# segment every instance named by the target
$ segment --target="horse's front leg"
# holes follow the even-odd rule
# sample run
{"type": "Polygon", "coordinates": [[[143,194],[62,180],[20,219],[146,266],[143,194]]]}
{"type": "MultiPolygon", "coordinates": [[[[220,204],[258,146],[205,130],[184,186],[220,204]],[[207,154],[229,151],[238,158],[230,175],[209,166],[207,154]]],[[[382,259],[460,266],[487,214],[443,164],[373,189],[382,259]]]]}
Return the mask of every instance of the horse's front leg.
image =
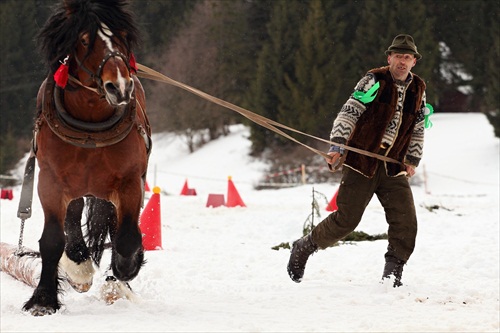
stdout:
{"type": "Polygon", "coordinates": [[[60,260],[59,266],[64,272],[70,285],[78,292],[87,292],[92,285],[94,272],[95,272],[89,250],[85,242],[82,231],[82,226],[81,222],[84,205],[84,199],[80,198],[70,202],[67,209],[65,221],[66,241],[65,250],[60,260]]]}
{"type": "Polygon", "coordinates": [[[63,229],[63,220],[64,218],[62,209],[52,209],[44,207],[45,222],[42,235],[39,241],[39,246],[42,262],[42,267],[40,281],[32,296],[24,305],[23,310],[28,311],[35,316],[41,316],[54,313],[62,306],[58,299],[59,286],[58,269],[58,264],[65,247],[65,237],[63,229]]]}
{"type": "Polygon", "coordinates": [[[117,211],[117,224],[116,228],[112,233],[113,250],[111,261],[111,267],[114,275],[118,280],[127,282],[135,278],[138,274],[140,269],[144,263],[144,252],[142,244],[142,235],[139,226],[139,217],[142,200],[142,191],[139,183],[136,191],[122,191],[119,195],[118,204],[115,204],[117,211]]]}

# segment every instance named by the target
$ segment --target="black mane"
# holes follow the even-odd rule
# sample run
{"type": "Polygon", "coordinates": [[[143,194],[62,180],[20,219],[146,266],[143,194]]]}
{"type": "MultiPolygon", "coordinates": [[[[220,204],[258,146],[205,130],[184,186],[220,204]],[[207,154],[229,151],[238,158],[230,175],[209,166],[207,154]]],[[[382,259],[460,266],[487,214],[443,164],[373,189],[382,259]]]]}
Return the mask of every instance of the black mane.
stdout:
{"type": "Polygon", "coordinates": [[[88,32],[90,38],[89,49],[92,49],[95,39],[97,33],[103,23],[110,29],[114,36],[121,39],[128,52],[132,51],[139,41],[139,33],[134,21],[132,13],[125,8],[129,3],[125,0],[65,0],[55,8],[54,13],[47,21],[37,36],[37,44],[42,55],[51,72],[55,72],[59,66],[59,61],[63,60],[66,56],[73,53],[79,40],[81,33],[88,32]],[[126,38],[122,38],[121,32],[126,32],[126,38]]]}

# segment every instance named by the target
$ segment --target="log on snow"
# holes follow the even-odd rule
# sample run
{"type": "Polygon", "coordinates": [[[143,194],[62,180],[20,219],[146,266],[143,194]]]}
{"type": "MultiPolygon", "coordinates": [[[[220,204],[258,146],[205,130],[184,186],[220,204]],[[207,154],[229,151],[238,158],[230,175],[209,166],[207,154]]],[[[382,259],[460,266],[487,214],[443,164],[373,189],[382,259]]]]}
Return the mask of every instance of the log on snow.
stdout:
{"type": "MultiPolygon", "coordinates": [[[[20,281],[34,288],[37,287],[41,272],[41,258],[29,255],[19,256],[16,253],[18,247],[7,243],[0,242],[1,271],[5,272],[20,281]]],[[[28,252],[34,252],[33,250],[25,249],[28,252]]]]}

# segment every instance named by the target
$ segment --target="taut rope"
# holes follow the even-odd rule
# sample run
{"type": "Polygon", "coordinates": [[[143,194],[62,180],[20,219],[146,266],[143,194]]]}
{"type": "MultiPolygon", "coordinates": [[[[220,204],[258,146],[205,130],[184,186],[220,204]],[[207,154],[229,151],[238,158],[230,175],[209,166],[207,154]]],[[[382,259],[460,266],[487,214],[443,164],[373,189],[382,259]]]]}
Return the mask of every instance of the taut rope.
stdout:
{"type": "Polygon", "coordinates": [[[248,110],[208,94],[195,88],[174,80],[148,67],[138,63],[137,66],[138,69],[137,76],[169,84],[190,92],[209,101],[234,111],[242,115],[248,119],[290,140],[299,144],[317,154],[329,160],[328,154],[305,144],[296,139],[279,129],[280,128],[288,130],[314,139],[323,142],[340,147],[346,150],[351,151],[387,162],[403,165],[402,163],[389,157],[377,154],[364,150],[337,143],[308,134],[292,128],[252,112],[248,110]]]}

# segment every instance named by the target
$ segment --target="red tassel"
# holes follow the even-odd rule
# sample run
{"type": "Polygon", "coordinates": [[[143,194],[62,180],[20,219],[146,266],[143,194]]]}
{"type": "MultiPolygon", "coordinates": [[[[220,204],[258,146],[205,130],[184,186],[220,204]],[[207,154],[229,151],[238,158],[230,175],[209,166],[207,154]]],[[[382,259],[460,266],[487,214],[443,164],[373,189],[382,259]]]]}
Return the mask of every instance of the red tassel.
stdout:
{"type": "Polygon", "coordinates": [[[136,74],[138,69],[137,68],[136,60],[134,55],[132,52],[130,55],[129,63],[131,70],[133,74],[136,74]]]}
{"type": "Polygon", "coordinates": [[[64,63],[63,62],[54,74],[54,78],[56,85],[64,89],[66,85],[68,80],[69,70],[69,66],[64,63]]]}

